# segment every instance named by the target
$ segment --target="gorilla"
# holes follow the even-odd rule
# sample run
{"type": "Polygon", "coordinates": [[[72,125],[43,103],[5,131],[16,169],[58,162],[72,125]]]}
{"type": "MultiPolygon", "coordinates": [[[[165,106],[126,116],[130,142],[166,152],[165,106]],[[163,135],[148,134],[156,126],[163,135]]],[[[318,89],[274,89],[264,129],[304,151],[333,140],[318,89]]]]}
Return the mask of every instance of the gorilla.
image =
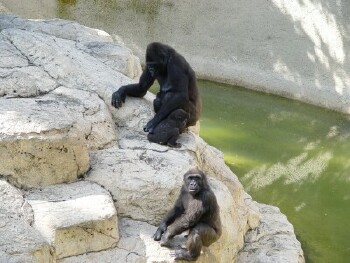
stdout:
{"type": "Polygon", "coordinates": [[[159,123],[154,130],[153,133],[149,133],[147,137],[149,141],[178,148],[182,146],[176,142],[179,134],[183,132],[186,126],[188,115],[185,111],[181,109],[177,109],[171,113],[168,117],[159,123]]]}
{"type": "Polygon", "coordinates": [[[219,214],[219,207],[215,195],[208,185],[206,175],[195,167],[184,174],[183,183],[180,194],[173,208],[169,211],[161,222],[153,237],[155,241],[161,240],[161,245],[168,246],[170,239],[186,230],[190,230],[186,241],[186,248],[181,248],[172,252],[172,256],[177,260],[187,260],[189,261],[196,260],[200,254],[203,245],[208,246],[220,238],[222,230],[221,227],[221,222],[219,214]]]}
{"type": "Polygon", "coordinates": [[[139,97],[143,97],[156,79],[161,87],[153,103],[154,109],[156,114],[144,127],[145,132],[153,133],[155,128],[160,122],[168,117],[170,113],[178,109],[182,109],[187,112],[189,116],[187,120],[186,127],[195,125],[199,119],[201,112],[201,101],[197,86],[195,73],[183,56],[178,53],[169,46],[155,41],[147,46],[146,55],[146,66],[139,80],[139,83],[126,85],[121,87],[112,94],[112,106],[119,108],[125,100],[126,96],[139,97]]]}

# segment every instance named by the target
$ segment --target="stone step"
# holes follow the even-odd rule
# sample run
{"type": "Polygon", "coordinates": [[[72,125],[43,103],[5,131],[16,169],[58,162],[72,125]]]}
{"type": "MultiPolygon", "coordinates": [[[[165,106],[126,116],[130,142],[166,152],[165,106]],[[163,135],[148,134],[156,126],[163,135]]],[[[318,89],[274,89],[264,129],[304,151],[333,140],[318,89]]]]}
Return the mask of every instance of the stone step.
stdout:
{"type": "MultiPolygon", "coordinates": [[[[82,255],[65,258],[57,261],[57,263],[94,263],[98,262],[111,263],[123,263],[127,262],[148,263],[163,263],[165,262],[170,263],[177,262],[171,255],[172,250],[183,245],[185,241],[184,234],[175,237],[171,244],[172,248],[162,247],[159,242],[153,240],[153,235],[158,228],[145,222],[142,222],[124,218],[119,221],[120,233],[120,240],[115,248],[97,253],[90,253],[82,255]]],[[[231,261],[220,261],[214,252],[209,249],[204,247],[200,257],[197,259],[196,263],[219,262],[233,262],[231,261]]]]}
{"type": "Polygon", "coordinates": [[[50,186],[28,192],[27,199],[34,212],[34,226],[46,240],[50,244],[55,248],[56,259],[58,259],[94,251],[99,251],[111,248],[115,246],[119,239],[117,213],[110,194],[100,186],[94,183],[83,181],[73,183],[50,186]]]}
{"type": "Polygon", "coordinates": [[[82,175],[89,169],[89,160],[88,151],[84,136],[78,133],[74,127],[75,121],[69,110],[58,98],[54,99],[45,99],[23,98],[21,99],[1,99],[0,108],[0,174],[6,176],[13,185],[23,188],[29,188],[66,182],[76,180],[78,176],[82,175]]]}
{"type": "Polygon", "coordinates": [[[49,245],[40,234],[37,230],[30,226],[33,219],[30,207],[25,201],[20,191],[4,180],[0,180],[0,258],[0,262],[22,262],[51,263],[54,259],[49,245]]]}

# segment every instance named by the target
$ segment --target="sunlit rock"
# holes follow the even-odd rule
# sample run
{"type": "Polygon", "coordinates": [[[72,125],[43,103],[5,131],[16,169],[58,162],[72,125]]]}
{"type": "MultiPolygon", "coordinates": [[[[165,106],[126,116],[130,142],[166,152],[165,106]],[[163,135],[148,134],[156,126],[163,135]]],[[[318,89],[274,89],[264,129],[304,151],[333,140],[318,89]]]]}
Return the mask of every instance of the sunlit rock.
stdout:
{"type": "Polygon", "coordinates": [[[0,180],[0,242],[0,262],[28,262],[49,263],[53,262],[53,256],[51,252],[51,248],[38,231],[31,227],[31,223],[33,222],[33,215],[30,207],[25,200],[21,191],[12,186],[4,180],[0,180]]]}
{"type": "Polygon", "coordinates": [[[27,199],[33,210],[34,218],[34,222],[33,226],[38,230],[48,243],[50,243],[55,249],[56,258],[62,258],[70,256],[82,254],[87,252],[104,250],[115,246],[119,238],[118,232],[117,213],[113,204],[113,200],[108,192],[96,184],[88,182],[76,182],[76,183],[51,186],[42,189],[30,191],[27,195],[27,199]]]}
{"type": "Polygon", "coordinates": [[[281,214],[280,210],[276,207],[260,204],[258,204],[261,216],[261,221],[258,227],[252,230],[248,231],[245,237],[245,243],[244,247],[238,256],[238,263],[265,262],[301,263],[305,261],[301,247],[300,243],[295,236],[293,227],[287,219],[285,215],[281,214]]]}

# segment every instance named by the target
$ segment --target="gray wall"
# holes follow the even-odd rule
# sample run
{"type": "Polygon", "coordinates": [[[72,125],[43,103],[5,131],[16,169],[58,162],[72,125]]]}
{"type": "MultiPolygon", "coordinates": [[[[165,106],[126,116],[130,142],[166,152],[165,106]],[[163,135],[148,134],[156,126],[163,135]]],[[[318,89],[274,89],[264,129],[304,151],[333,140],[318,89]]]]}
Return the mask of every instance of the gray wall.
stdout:
{"type": "Polygon", "coordinates": [[[246,87],[265,91],[327,107],[343,112],[350,113],[350,0],[232,0],[224,1],[197,1],[195,13],[191,1],[181,4],[182,19],[169,18],[175,25],[176,31],[169,34],[167,38],[188,58],[200,76],[225,82],[242,85],[246,87]]]}
{"type": "Polygon", "coordinates": [[[187,58],[200,77],[244,86],[250,88],[273,93],[333,109],[350,114],[350,0],[212,0],[208,1],[180,0],[125,0],[121,1],[109,0],[80,0],[72,1],[40,0],[0,0],[9,9],[15,13],[27,17],[60,17],[76,20],[83,24],[105,30],[117,39],[121,39],[143,59],[145,49],[148,42],[161,41],[173,46],[187,58]]]}

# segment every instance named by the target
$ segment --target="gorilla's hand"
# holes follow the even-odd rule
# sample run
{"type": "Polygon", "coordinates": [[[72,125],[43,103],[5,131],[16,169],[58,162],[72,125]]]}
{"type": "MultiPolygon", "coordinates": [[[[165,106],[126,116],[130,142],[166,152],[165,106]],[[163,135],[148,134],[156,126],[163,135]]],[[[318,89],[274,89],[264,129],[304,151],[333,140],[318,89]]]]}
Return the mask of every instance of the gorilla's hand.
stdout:
{"type": "Polygon", "coordinates": [[[143,129],[145,133],[146,132],[153,133],[155,127],[153,126],[155,126],[154,123],[154,119],[151,119],[146,125],[143,129]]]}
{"type": "Polygon", "coordinates": [[[120,108],[125,101],[126,95],[123,89],[121,87],[119,90],[115,91],[112,95],[112,99],[111,104],[116,108],[120,108]]]}
{"type": "Polygon", "coordinates": [[[166,231],[167,227],[165,224],[161,224],[158,228],[156,232],[153,236],[154,240],[157,241],[161,240],[162,234],[166,231]]]}

